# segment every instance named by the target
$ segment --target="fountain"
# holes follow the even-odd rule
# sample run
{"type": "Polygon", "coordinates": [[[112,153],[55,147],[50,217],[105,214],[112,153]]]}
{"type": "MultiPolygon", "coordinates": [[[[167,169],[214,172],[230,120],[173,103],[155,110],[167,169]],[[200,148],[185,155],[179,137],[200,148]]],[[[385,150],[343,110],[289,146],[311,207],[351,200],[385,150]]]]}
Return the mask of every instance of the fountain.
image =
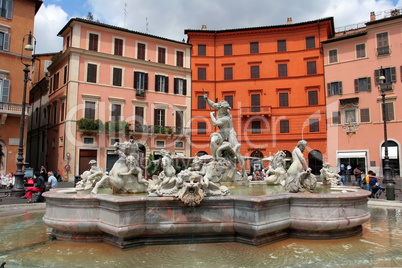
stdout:
{"type": "MultiPolygon", "coordinates": [[[[120,156],[109,174],[99,175],[91,194],[73,189],[56,189],[43,194],[46,198],[46,213],[43,219],[44,223],[52,229],[52,236],[60,241],[103,242],[122,248],[161,244],[238,242],[253,245],[261,245],[289,238],[322,239],[331,239],[355,236],[362,233],[362,224],[370,219],[367,205],[369,192],[358,188],[338,187],[319,194],[315,191],[317,182],[302,153],[308,144],[303,140],[299,141],[292,154],[293,161],[284,179],[286,192],[276,194],[251,196],[241,195],[230,195],[230,186],[239,185],[248,186],[249,182],[245,172],[244,162],[233,126],[229,105],[225,100],[215,104],[205,95],[205,99],[211,108],[218,109],[217,117],[211,110],[211,123],[221,131],[211,135],[211,157],[206,157],[197,162],[198,166],[187,169],[177,174],[171,166],[171,158],[167,151],[163,152],[163,171],[148,184],[149,195],[140,194],[148,182],[142,178],[141,173],[138,169],[138,147],[131,136],[128,142],[115,144],[120,156]],[[102,186],[110,186],[115,194],[97,194],[102,186]],[[238,172],[236,161],[242,169],[238,172]]],[[[279,176],[285,175],[278,171],[279,176]]]]}

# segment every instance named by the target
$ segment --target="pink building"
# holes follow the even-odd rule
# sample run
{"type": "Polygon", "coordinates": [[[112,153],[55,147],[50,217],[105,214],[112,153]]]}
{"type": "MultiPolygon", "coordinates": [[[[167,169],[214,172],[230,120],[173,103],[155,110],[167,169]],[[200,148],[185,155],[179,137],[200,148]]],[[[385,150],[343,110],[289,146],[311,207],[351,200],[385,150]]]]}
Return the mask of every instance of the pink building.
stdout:
{"type": "Polygon", "coordinates": [[[402,96],[402,68],[401,64],[402,52],[402,41],[401,37],[402,23],[402,17],[396,9],[383,18],[377,20],[373,11],[371,15],[371,21],[366,23],[364,27],[356,30],[339,33],[333,38],[323,42],[324,54],[324,70],[327,89],[328,159],[331,165],[339,170],[340,164],[351,165],[354,169],[358,164],[364,172],[372,170],[381,176],[382,172],[384,155],[384,129],[382,113],[382,97],[379,88],[380,69],[383,68],[387,86],[385,110],[387,118],[388,141],[390,164],[393,172],[398,176],[400,176],[401,156],[402,105],[398,105],[402,96]]]}
{"type": "Polygon", "coordinates": [[[189,155],[189,137],[186,130],[190,123],[191,101],[190,45],[184,43],[83,19],[76,18],[70,20],[58,34],[64,39],[62,54],[48,68],[51,74],[49,97],[49,109],[48,152],[47,165],[49,170],[61,170],[64,176],[71,179],[89,169],[88,162],[94,158],[105,171],[109,171],[118,157],[113,144],[127,140],[133,135],[142,152],[140,164],[144,169],[146,160],[150,154],[157,155],[161,149],[168,149],[172,154],[189,155]]]}

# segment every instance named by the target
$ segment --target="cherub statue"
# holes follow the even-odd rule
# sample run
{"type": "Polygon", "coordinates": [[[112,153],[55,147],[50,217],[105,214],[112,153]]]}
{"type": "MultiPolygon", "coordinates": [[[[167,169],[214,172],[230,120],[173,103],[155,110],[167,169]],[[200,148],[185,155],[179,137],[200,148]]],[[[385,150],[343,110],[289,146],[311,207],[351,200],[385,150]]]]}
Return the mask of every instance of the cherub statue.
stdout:
{"type": "Polygon", "coordinates": [[[330,165],[328,162],[324,162],[323,165],[322,169],[320,171],[320,179],[322,180],[323,184],[327,185],[336,186],[340,184],[339,178],[340,176],[334,172],[330,170],[330,165]]]}
{"type": "Polygon", "coordinates": [[[101,179],[104,175],[102,168],[98,165],[96,160],[90,160],[89,164],[91,167],[89,171],[85,171],[81,176],[82,180],[81,181],[77,183],[76,188],[86,190],[93,188],[97,182],[101,180],[101,179]]]}

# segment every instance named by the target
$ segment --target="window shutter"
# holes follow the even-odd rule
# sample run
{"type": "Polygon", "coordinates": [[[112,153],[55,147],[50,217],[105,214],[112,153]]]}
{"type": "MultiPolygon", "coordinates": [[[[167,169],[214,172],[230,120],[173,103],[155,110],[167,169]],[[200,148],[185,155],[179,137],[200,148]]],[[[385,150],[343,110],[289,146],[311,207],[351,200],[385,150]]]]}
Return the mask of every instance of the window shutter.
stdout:
{"type": "Polygon", "coordinates": [[[338,82],[339,84],[338,83],[339,87],[339,94],[342,95],[343,94],[342,91],[342,81],[338,82]]]}
{"type": "Polygon", "coordinates": [[[134,72],[134,87],[133,85],[134,89],[137,89],[137,84],[138,80],[137,75],[138,77],[138,72],[134,72]]]}
{"type": "Polygon", "coordinates": [[[386,121],[389,121],[394,120],[393,104],[394,103],[386,103],[385,107],[386,109],[386,121]]]}
{"type": "Polygon", "coordinates": [[[375,84],[379,84],[379,82],[380,70],[378,69],[377,68],[374,72],[375,80],[375,84]]]}
{"type": "Polygon", "coordinates": [[[159,75],[155,75],[155,91],[161,91],[161,89],[159,87],[159,75]]]}
{"type": "Polygon", "coordinates": [[[4,79],[3,82],[3,86],[1,100],[3,102],[9,102],[9,98],[10,84],[10,80],[4,79]]]}
{"type": "Polygon", "coordinates": [[[154,109],[154,124],[156,127],[157,123],[157,117],[158,109],[154,109]]]}
{"type": "Polygon", "coordinates": [[[9,0],[7,1],[6,10],[7,8],[6,13],[6,18],[11,20],[12,19],[13,5],[13,1],[11,0],[9,0]]]}
{"type": "Polygon", "coordinates": [[[148,75],[146,72],[144,75],[144,90],[148,90],[148,75]]]}
{"type": "Polygon", "coordinates": [[[169,91],[169,78],[167,77],[165,77],[165,93],[168,93],[169,91]]]}
{"type": "Polygon", "coordinates": [[[186,96],[187,94],[187,83],[185,79],[183,79],[183,95],[186,96]]]}
{"type": "Polygon", "coordinates": [[[178,94],[178,78],[174,78],[174,94],[178,94]]]}
{"type": "Polygon", "coordinates": [[[355,93],[358,93],[359,91],[359,79],[354,79],[355,91],[355,93]]]}
{"type": "Polygon", "coordinates": [[[390,68],[391,74],[391,80],[392,82],[396,82],[396,69],[397,68],[394,67],[390,68]]]}
{"type": "Polygon", "coordinates": [[[10,35],[7,33],[4,34],[4,39],[3,50],[5,51],[9,51],[9,41],[10,35]]]}
{"type": "Polygon", "coordinates": [[[371,77],[367,77],[367,90],[370,91],[371,91],[371,77]]]}
{"type": "Polygon", "coordinates": [[[331,84],[329,83],[327,83],[327,95],[330,96],[331,96],[331,84]]]}

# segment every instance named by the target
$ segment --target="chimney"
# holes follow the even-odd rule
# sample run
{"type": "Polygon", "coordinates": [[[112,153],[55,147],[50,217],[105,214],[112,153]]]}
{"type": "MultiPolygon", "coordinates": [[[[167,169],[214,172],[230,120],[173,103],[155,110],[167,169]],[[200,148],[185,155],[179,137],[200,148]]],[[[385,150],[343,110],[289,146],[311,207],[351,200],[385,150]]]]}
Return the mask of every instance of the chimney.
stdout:
{"type": "Polygon", "coordinates": [[[400,10],[399,9],[395,9],[391,11],[391,17],[397,16],[400,15],[400,10]]]}
{"type": "Polygon", "coordinates": [[[371,12],[370,13],[370,22],[375,21],[376,20],[376,16],[374,11],[373,11],[371,12]]]}
{"type": "Polygon", "coordinates": [[[287,20],[287,24],[292,24],[292,17],[288,17],[287,20]]]}
{"type": "Polygon", "coordinates": [[[206,25],[202,25],[201,31],[202,30],[207,30],[207,26],[206,25]]]}

